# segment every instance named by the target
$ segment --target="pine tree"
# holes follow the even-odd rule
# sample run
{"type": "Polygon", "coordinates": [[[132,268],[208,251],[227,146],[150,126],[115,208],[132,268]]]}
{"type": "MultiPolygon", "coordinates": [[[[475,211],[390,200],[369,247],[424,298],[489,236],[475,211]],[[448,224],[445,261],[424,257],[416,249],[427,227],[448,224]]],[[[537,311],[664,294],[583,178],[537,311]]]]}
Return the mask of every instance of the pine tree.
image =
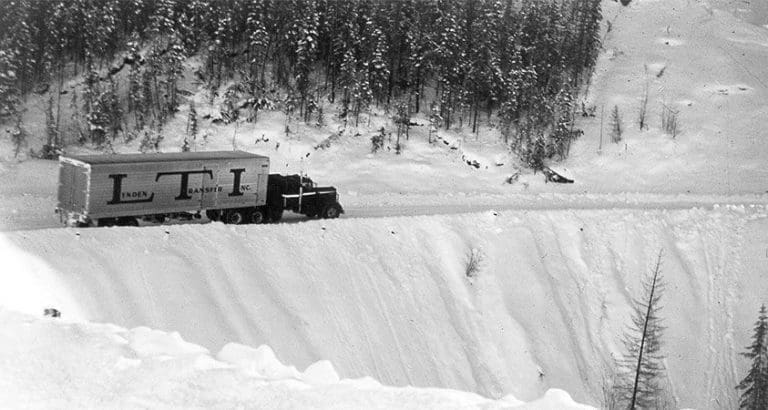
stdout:
{"type": "Polygon", "coordinates": [[[741,355],[753,360],[747,376],[735,387],[739,390],[743,390],[740,402],[740,408],[749,410],[768,409],[768,311],[764,303],[760,309],[757,322],[755,323],[753,341],[751,345],[747,347],[747,351],[741,355]]]}
{"type": "Polygon", "coordinates": [[[406,100],[400,100],[396,106],[396,114],[394,118],[394,121],[397,126],[397,139],[395,147],[397,155],[402,152],[401,138],[404,134],[407,140],[410,127],[410,107],[406,100]]]}
{"type": "Polygon", "coordinates": [[[0,118],[15,115],[17,110],[17,106],[19,102],[20,92],[17,84],[16,65],[16,56],[15,49],[11,47],[8,40],[0,40],[0,118]]]}
{"type": "Polygon", "coordinates": [[[376,47],[373,53],[370,65],[370,87],[373,97],[379,103],[383,102],[386,96],[390,74],[390,72],[385,60],[385,55],[387,54],[388,48],[386,41],[386,37],[379,28],[374,28],[373,36],[376,40],[376,47]]]}
{"type": "Polygon", "coordinates": [[[429,120],[428,141],[430,143],[432,143],[433,139],[437,137],[437,133],[439,128],[441,124],[442,119],[439,114],[439,108],[435,101],[431,103],[430,110],[429,120]]]}
{"type": "Polygon", "coordinates": [[[85,143],[85,135],[82,129],[81,120],[81,107],[79,103],[77,89],[74,89],[72,93],[72,97],[70,101],[69,107],[71,114],[70,128],[70,132],[76,136],[76,141],[79,143],[85,143]]]}
{"type": "Polygon", "coordinates": [[[187,150],[189,150],[189,146],[188,137],[191,137],[194,146],[196,142],[196,138],[198,133],[198,123],[197,114],[194,101],[190,101],[188,120],[186,134],[184,141],[184,145],[187,146],[187,150]]]}
{"type": "Polygon", "coordinates": [[[624,336],[624,344],[626,353],[620,362],[620,379],[615,388],[620,403],[633,410],[637,408],[650,409],[663,407],[665,398],[663,382],[665,375],[664,356],[661,352],[662,339],[664,327],[659,313],[661,308],[660,302],[665,286],[661,271],[661,266],[663,251],[660,251],[654,268],[643,284],[644,292],[643,298],[634,301],[632,320],[628,330],[624,336]]]}
{"type": "Polygon", "coordinates": [[[56,120],[53,113],[53,107],[54,103],[52,94],[49,98],[45,113],[46,121],[46,144],[44,144],[41,154],[41,157],[47,159],[53,159],[58,157],[59,147],[59,133],[56,120]]]}
{"type": "Polygon", "coordinates": [[[259,78],[262,88],[266,84],[265,71],[270,42],[270,37],[264,21],[266,9],[265,0],[251,0],[250,7],[247,17],[246,28],[248,34],[249,54],[250,59],[249,62],[250,71],[253,76],[259,78]]]}
{"type": "Polygon", "coordinates": [[[299,100],[299,115],[303,117],[306,123],[309,118],[309,113],[306,113],[310,90],[310,77],[314,67],[315,55],[317,51],[318,43],[318,32],[319,16],[316,10],[317,6],[314,0],[308,0],[306,3],[298,5],[300,9],[304,10],[303,14],[295,21],[291,30],[292,37],[295,37],[295,55],[294,72],[296,88],[299,100]]]}

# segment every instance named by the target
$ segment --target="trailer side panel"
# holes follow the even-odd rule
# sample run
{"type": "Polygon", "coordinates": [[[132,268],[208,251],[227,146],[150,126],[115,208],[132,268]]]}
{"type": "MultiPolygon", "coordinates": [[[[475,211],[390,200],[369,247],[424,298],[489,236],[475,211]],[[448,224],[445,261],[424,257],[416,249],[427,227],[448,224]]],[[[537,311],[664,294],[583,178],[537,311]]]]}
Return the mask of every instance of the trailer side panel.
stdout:
{"type": "Polygon", "coordinates": [[[85,156],[62,159],[60,170],[59,209],[94,219],[196,211],[207,209],[223,209],[262,206],[266,201],[269,161],[267,157],[239,152],[231,153],[213,152],[204,154],[194,153],[188,157],[180,154],[156,154],[152,156],[124,155],[104,156],[85,156]]]}

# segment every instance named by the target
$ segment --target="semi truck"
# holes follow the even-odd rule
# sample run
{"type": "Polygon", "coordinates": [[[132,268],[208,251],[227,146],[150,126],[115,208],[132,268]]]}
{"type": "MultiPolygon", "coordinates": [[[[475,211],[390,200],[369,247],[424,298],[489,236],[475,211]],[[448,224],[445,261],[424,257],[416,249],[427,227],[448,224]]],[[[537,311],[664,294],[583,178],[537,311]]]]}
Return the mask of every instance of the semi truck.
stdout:
{"type": "Polygon", "coordinates": [[[139,221],[163,222],[172,219],[188,219],[206,217],[211,220],[232,224],[276,222],[281,219],[285,209],[311,217],[334,218],[345,212],[338,201],[338,193],[334,187],[318,187],[312,180],[301,175],[289,175],[269,174],[269,157],[242,151],[200,152],[98,155],[73,155],[60,157],[57,212],[62,222],[69,226],[138,226],[139,221]]]}

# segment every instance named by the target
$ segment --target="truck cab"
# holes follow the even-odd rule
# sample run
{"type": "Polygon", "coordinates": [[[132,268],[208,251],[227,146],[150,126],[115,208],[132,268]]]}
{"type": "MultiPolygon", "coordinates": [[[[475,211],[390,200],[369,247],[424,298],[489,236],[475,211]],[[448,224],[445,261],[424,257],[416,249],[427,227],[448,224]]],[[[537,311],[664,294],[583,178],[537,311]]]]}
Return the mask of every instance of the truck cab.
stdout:
{"type": "Polygon", "coordinates": [[[267,197],[267,218],[273,222],[280,221],[284,210],[288,210],[311,217],[336,218],[345,212],[338,201],[338,194],[335,187],[320,187],[309,178],[298,174],[290,175],[270,174],[268,178],[267,197]]]}

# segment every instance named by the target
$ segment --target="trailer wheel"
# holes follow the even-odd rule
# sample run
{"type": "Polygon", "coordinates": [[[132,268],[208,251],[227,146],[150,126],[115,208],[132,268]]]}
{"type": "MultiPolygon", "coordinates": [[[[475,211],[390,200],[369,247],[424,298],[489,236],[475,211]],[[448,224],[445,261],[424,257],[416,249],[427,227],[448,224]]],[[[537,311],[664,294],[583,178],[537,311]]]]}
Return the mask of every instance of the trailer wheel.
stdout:
{"type": "Polygon", "coordinates": [[[248,217],[249,223],[255,224],[259,224],[263,223],[265,219],[265,215],[263,210],[260,208],[256,208],[252,210],[251,210],[248,217]]]}
{"type": "Polygon", "coordinates": [[[208,219],[212,221],[219,221],[221,218],[222,214],[220,210],[207,210],[206,209],[205,214],[208,219]]]}
{"type": "Polygon", "coordinates": [[[323,209],[322,213],[322,217],[326,219],[331,219],[338,218],[341,212],[341,209],[339,205],[335,203],[333,203],[328,205],[323,209]]]}
{"type": "Polygon", "coordinates": [[[225,212],[224,217],[224,222],[228,224],[241,224],[245,221],[245,217],[243,211],[239,209],[233,209],[225,212]]]}

